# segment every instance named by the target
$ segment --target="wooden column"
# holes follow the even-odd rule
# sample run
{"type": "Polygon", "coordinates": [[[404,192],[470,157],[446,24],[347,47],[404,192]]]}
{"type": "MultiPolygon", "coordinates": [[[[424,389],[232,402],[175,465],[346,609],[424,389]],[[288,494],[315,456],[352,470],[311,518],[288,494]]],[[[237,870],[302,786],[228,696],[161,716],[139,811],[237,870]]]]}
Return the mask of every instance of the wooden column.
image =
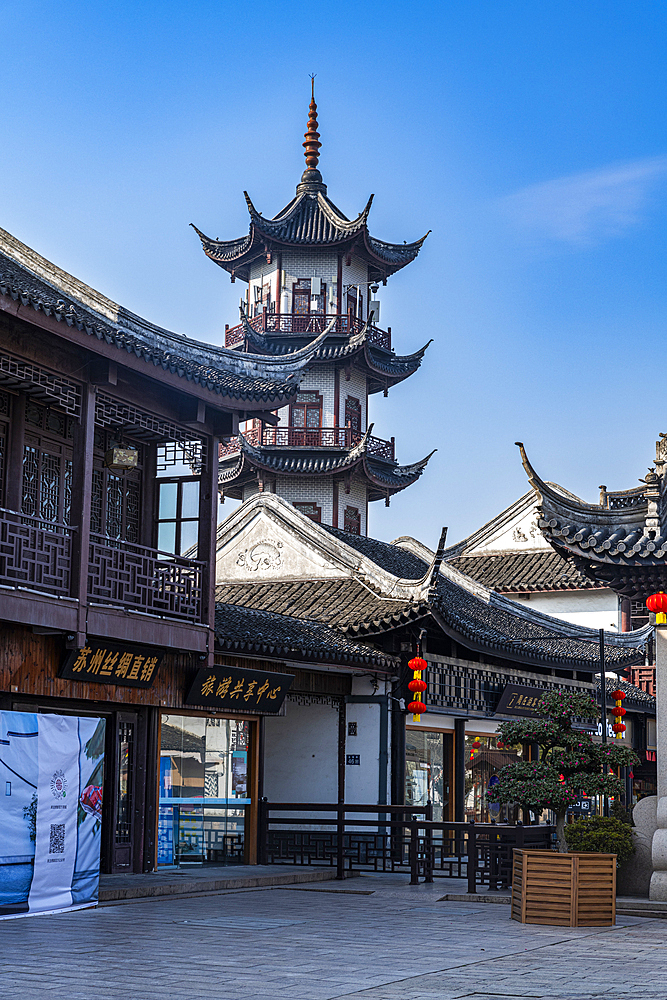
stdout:
{"type": "Polygon", "coordinates": [[[202,586],[202,622],[209,626],[208,659],[208,666],[214,667],[215,631],[215,593],[218,497],[219,436],[215,435],[207,439],[207,456],[205,465],[201,472],[200,483],[198,559],[206,564],[202,586]]]}
{"type": "Polygon", "coordinates": [[[465,718],[455,718],[454,751],[455,814],[454,818],[455,822],[463,822],[465,817],[465,766],[466,762],[465,739],[465,718]]]}
{"type": "Polygon", "coordinates": [[[78,646],[85,646],[87,627],[87,598],[92,489],[94,434],[96,387],[90,384],[83,387],[81,421],[74,427],[73,446],[72,496],[70,523],[74,529],[72,536],[72,596],[79,600],[77,631],[74,644],[78,646]]]}
{"type": "Polygon", "coordinates": [[[10,438],[7,461],[5,501],[4,505],[8,510],[20,511],[22,506],[23,476],[23,462],[26,398],[22,393],[12,401],[12,410],[10,438]]]}
{"type": "Polygon", "coordinates": [[[629,598],[625,597],[621,599],[621,631],[626,632],[631,631],[632,627],[631,620],[631,602],[629,598]]]}
{"type": "Polygon", "coordinates": [[[141,487],[141,510],[140,533],[140,544],[150,548],[157,547],[157,503],[156,496],[158,492],[157,473],[157,445],[153,442],[148,442],[143,446],[144,452],[141,487]]]}

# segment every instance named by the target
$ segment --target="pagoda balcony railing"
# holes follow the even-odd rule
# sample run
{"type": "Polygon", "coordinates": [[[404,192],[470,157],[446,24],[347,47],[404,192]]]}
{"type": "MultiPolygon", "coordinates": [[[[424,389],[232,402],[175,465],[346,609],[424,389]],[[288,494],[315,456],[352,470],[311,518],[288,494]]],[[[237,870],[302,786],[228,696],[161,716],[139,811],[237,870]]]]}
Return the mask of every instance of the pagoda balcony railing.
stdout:
{"type": "Polygon", "coordinates": [[[88,578],[88,596],[95,603],[115,605],[152,615],[201,623],[202,607],[202,591],[206,575],[206,563],[171,554],[134,543],[113,539],[91,533],[88,578]]]}
{"type": "MultiPolygon", "coordinates": [[[[255,446],[295,448],[329,448],[343,450],[351,448],[362,440],[363,434],[348,427],[331,427],[308,428],[289,426],[266,426],[262,428],[253,428],[244,432],[243,436],[248,443],[255,446]]],[[[393,438],[389,441],[369,435],[367,442],[367,455],[391,462],[395,461],[395,442],[393,438]]],[[[220,458],[238,453],[241,449],[241,437],[235,437],[226,444],[220,445],[220,458]]]]}
{"type": "MultiPolygon", "coordinates": [[[[313,314],[273,313],[263,308],[261,312],[247,321],[255,332],[294,335],[310,335],[314,338],[324,331],[331,321],[336,320],[330,333],[343,335],[356,334],[364,328],[366,322],[351,314],[339,313],[326,314],[322,313],[313,314]]],[[[387,350],[391,350],[391,327],[386,331],[369,323],[368,330],[369,343],[387,350]]],[[[244,341],[244,327],[242,323],[232,327],[225,326],[225,347],[232,348],[239,346],[244,341]]]]}
{"type": "Polygon", "coordinates": [[[0,585],[24,588],[48,593],[61,597],[69,597],[71,588],[71,554],[73,529],[64,524],[50,521],[11,510],[0,509],[0,585]]]}

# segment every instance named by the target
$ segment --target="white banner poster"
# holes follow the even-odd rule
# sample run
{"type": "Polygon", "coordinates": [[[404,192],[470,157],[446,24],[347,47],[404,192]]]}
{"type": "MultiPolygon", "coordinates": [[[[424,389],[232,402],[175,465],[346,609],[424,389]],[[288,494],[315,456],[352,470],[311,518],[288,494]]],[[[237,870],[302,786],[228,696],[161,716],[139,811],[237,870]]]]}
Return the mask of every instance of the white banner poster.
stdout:
{"type": "Polygon", "coordinates": [[[28,900],[30,910],[51,910],[72,906],[72,884],[77,848],[77,812],[79,796],[79,753],[78,718],[69,716],[39,715],[38,720],[38,768],[35,857],[33,876],[28,900]]]}
{"type": "Polygon", "coordinates": [[[97,901],[99,883],[105,722],[97,718],[11,712],[0,712],[0,778],[4,795],[0,797],[0,918],[91,905],[97,901]]]}

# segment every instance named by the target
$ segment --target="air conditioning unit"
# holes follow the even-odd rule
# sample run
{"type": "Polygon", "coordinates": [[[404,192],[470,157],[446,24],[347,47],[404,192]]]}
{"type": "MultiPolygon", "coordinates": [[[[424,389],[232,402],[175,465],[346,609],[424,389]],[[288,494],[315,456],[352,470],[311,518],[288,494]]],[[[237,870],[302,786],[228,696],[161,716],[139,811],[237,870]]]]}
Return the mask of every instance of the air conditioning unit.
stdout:
{"type": "Polygon", "coordinates": [[[372,312],[373,314],[372,323],[376,325],[379,324],[380,318],[380,300],[371,300],[369,303],[369,317],[372,312]]]}
{"type": "Polygon", "coordinates": [[[311,293],[313,296],[317,296],[321,295],[321,277],[311,277],[311,293]]]}

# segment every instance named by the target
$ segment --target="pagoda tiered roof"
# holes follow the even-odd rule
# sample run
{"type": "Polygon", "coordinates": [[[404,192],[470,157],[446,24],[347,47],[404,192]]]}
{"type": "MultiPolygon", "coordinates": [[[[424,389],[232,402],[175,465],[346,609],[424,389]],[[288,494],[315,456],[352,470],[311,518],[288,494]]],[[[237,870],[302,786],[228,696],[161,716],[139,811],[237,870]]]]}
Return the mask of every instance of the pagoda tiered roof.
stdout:
{"type": "MultiPolygon", "coordinates": [[[[262,443],[252,444],[248,435],[240,434],[232,445],[228,445],[221,455],[219,481],[222,492],[233,498],[242,498],[242,486],[255,480],[258,474],[289,476],[336,476],[350,480],[354,476],[362,476],[369,486],[368,501],[386,498],[408,487],[419,479],[433,453],[415,463],[401,467],[389,454],[389,443],[372,437],[371,432],[373,428],[372,423],[359,441],[348,445],[349,428],[331,428],[333,444],[313,447],[308,444],[299,445],[289,441],[286,447],[280,443],[280,426],[263,432],[262,443]],[[277,444],[263,444],[266,434],[277,444]],[[342,435],[338,444],[337,434],[342,435]]],[[[309,435],[317,435],[319,440],[325,440],[322,428],[314,431],[293,431],[291,435],[300,434],[306,441],[309,435]]]]}
{"type": "MultiPolygon", "coordinates": [[[[560,486],[542,481],[529,461],[523,445],[518,442],[524,467],[535,492],[539,517],[538,524],[544,536],[556,552],[572,560],[575,567],[589,578],[627,598],[644,599],[656,590],[667,590],[667,512],[664,500],[664,477],[651,468],[640,486],[624,491],[608,491],[602,486],[599,504],[588,503],[560,486]]],[[[656,468],[663,470],[664,438],[657,443],[656,468]]]]}
{"type": "Polygon", "coordinates": [[[226,344],[237,345],[246,352],[285,358],[294,357],[296,352],[309,346],[315,332],[321,328],[327,332],[327,336],[311,357],[311,363],[329,364],[334,361],[346,366],[352,364],[364,371],[368,379],[368,390],[370,394],[386,390],[413,375],[419,368],[432,339],[417,351],[407,355],[396,355],[390,347],[389,333],[376,327],[369,321],[363,323],[352,321],[351,330],[349,317],[344,315],[329,315],[313,316],[307,332],[292,333],[292,315],[271,314],[248,319],[242,309],[240,326],[226,331],[226,344]]]}
{"type": "Polygon", "coordinates": [[[372,195],[363,210],[355,219],[349,220],[327,196],[327,189],[317,169],[307,169],[304,173],[295,198],[273,218],[266,218],[256,210],[248,194],[244,193],[250,217],[248,236],[225,241],[210,238],[193,225],[201,240],[204,251],[209,258],[235,277],[248,282],[252,262],[268,253],[305,247],[334,250],[339,253],[353,253],[369,265],[369,280],[382,281],[415,259],[428,234],[415,242],[396,244],[382,241],[370,236],[367,221],[373,199],[372,195]]]}

